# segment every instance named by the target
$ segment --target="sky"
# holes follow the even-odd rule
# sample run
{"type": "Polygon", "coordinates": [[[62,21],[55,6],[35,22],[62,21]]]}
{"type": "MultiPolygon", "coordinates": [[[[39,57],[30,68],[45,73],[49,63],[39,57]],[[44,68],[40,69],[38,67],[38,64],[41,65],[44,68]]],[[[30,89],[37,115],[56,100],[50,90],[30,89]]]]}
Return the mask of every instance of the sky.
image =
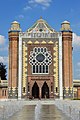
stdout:
{"type": "Polygon", "coordinates": [[[8,48],[9,44],[8,39],[8,31],[10,27],[11,23],[11,22],[15,21],[15,20],[19,22],[22,30],[24,32],[30,27],[34,24],[34,22],[40,18],[41,15],[43,19],[47,21],[49,25],[53,27],[56,31],[60,31],[61,25],[62,22],[66,20],[69,21],[73,32],[73,53],[72,51],[73,57],[73,79],[80,79],[80,0],[45,0],[0,0],[0,62],[2,62],[7,65],[7,69],[8,67],[8,48]]]}

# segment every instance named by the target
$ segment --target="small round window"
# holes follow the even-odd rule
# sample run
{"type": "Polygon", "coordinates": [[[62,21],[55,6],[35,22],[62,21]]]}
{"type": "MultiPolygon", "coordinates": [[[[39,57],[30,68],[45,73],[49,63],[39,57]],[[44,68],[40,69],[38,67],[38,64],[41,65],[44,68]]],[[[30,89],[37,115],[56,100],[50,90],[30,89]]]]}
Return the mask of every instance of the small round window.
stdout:
{"type": "Polygon", "coordinates": [[[45,58],[45,56],[41,53],[36,56],[36,60],[39,62],[43,62],[45,58]]]}

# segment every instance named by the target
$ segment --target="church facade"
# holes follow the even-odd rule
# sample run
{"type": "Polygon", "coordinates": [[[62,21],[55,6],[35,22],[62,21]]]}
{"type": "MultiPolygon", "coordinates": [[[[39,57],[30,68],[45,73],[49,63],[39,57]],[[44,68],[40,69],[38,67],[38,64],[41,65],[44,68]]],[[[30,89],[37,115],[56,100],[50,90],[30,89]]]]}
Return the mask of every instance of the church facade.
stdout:
{"type": "Polygon", "coordinates": [[[55,31],[52,27],[50,27],[46,21],[41,18],[35,22],[32,27],[31,27],[24,32],[21,31],[20,24],[16,21],[12,22],[8,33],[9,35],[9,66],[8,93],[8,97],[11,98],[19,98],[17,99],[26,98],[61,98],[59,99],[68,98],[72,98],[73,96],[72,67],[72,31],[70,27],[70,23],[68,21],[64,21],[61,25],[61,29],[60,32],[55,31]]]}

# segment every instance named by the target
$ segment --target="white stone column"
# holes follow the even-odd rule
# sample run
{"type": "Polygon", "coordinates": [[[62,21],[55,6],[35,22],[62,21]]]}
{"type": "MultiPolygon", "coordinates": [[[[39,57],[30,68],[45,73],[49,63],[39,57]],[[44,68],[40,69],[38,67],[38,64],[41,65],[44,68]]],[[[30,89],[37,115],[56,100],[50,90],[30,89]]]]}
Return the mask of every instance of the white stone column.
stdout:
{"type": "Polygon", "coordinates": [[[21,99],[22,93],[22,39],[19,35],[19,54],[18,52],[19,56],[19,60],[18,73],[18,99],[21,99]]]}
{"type": "Polygon", "coordinates": [[[59,93],[60,99],[63,99],[63,85],[62,72],[62,34],[60,34],[59,37],[59,93]]]}
{"type": "Polygon", "coordinates": [[[39,92],[39,97],[41,100],[41,87],[40,85],[39,92]]]}

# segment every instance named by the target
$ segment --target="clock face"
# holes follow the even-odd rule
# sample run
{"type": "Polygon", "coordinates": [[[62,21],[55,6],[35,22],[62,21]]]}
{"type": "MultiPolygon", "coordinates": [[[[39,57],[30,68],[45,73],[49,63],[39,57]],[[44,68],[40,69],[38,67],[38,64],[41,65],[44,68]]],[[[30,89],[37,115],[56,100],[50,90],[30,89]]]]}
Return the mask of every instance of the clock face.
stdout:
{"type": "Polygon", "coordinates": [[[41,53],[36,56],[36,60],[39,62],[43,62],[45,58],[45,56],[41,53]]]}

